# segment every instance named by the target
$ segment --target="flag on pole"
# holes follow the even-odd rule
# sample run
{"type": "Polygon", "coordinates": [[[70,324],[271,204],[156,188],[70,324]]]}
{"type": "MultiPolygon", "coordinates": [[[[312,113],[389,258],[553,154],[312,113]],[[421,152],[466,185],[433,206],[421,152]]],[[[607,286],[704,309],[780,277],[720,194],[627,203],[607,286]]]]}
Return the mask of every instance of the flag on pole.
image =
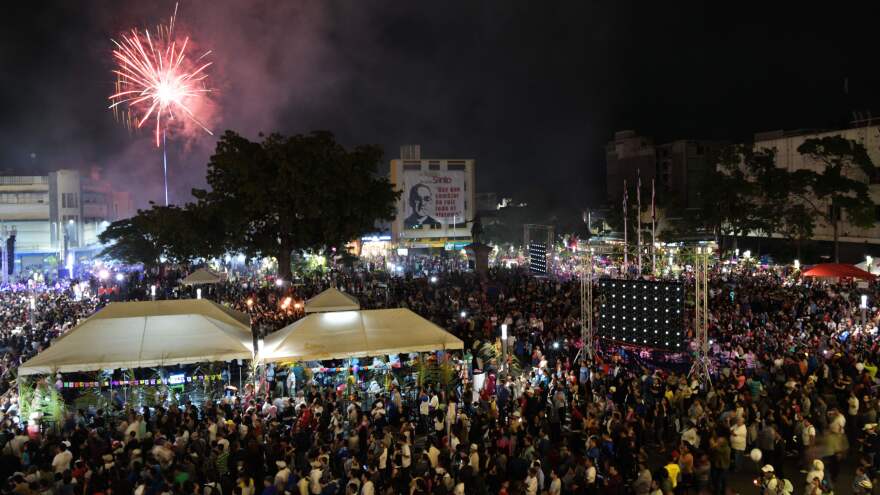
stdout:
{"type": "Polygon", "coordinates": [[[626,270],[628,265],[628,244],[627,221],[627,198],[628,194],[627,189],[627,183],[624,179],[623,196],[623,217],[624,251],[624,270],[626,270]]]}
{"type": "Polygon", "coordinates": [[[637,246],[638,250],[637,263],[640,277],[642,270],[642,254],[641,209],[641,199],[640,190],[641,186],[640,173],[640,169],[637,169],[637,213],[636,217],[637,223],[636,227],[637,229],[637,246]]]}
{"type": "Polygon", "coordinates": [[[657,254],[655,251],[657,248],[657,235],[655,230],[657,223],[657,212],[656,203],[654,200],[655,195],[654,186],[654,179],[651,179],[651,273],[657,273],[657,254]]]}

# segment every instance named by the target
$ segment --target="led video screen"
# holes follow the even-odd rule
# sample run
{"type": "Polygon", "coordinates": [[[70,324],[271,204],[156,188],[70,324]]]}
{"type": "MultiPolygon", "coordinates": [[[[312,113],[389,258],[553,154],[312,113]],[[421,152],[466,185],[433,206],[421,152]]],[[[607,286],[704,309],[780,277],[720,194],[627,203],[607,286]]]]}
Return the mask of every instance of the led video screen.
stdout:
{"type": "Polygon", "coordinates": [[[625,344],[675,351],[685,350],[687,337],[685,326],[685,286],[680,282],[628,280],[601,280],[599,284],[598,337],[625,344]]]}

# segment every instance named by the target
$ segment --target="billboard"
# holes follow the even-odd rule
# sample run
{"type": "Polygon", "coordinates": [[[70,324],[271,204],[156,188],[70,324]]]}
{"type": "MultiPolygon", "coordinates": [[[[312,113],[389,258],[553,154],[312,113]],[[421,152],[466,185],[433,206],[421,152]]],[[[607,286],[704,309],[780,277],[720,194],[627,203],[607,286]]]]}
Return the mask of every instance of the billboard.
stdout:
{"type": "Polygon", "coordinates": [[[405,205],[403,226],[405,230],[435,229],[448,225],[465,222],[465,170],[444,171],[404,170],[403,174],[404,196],[405,205]]]}

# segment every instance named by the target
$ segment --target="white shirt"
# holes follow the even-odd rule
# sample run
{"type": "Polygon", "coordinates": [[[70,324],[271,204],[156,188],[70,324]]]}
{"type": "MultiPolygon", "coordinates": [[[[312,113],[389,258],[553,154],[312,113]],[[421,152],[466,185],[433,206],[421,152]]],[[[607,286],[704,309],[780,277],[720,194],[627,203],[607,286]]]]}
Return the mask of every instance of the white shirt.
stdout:
{"type": "Polygon", "coordinates": [[[437,468],[440,452],[433,444],[432,444],[428,451],[428,455],[432,468],[437,468]]]}
{"type": "Polygon", "coordinates": [[[556,479],[552,480],[549,489],[549,494],[552,495],[560,495],[561,491],[561,479],[557,477],[556,479]]]}
{"type": "Polygon", "coordinates": [[[315,495],[319,495],[322,491],[322,487],[320,482],[322,474],[321,470],[317,468],[313,468],[310,473],[309,477],[310,481],[309,485],[311,494],[315,495]]]}
{"type": "Polygon", "coordinates": [[[291,471],[287,468],[283,468],[278,471],[275,476],[274,481],[275,485],[279,485],[283,487],[287,484],[289,477],[291,471]]]}
{"type": "Polygon", "coordinates": [[[126,442],[130,439],[132,433],[138,434],[140,425],[139,420],[135,420],[125,429],[124,433],[124,437],[126,442]]]}
{"type": "Polygon", "coordinates": [[[848,412],[850,416],[854,416],[858,414],[859,408],[859,400],[856,396],[851,396],[848,400],[848,412]]]}
{"type": "Polygon", "coordinates": [[[537,477],[530,476],[526,480],[526,491],[527,495],[537,495],[538,487],[538,482],[537,477]]]}
{"type": "Polygon", "coordinates": [[[814,425],[810,425],[803,428],[802,434],[802,442],[804,446],[808,446],[812,445],[816,435],[816,431],[814,425]]]}
{"type": "Polygon", "coordinates": [[[829,426],[829,430],[833,433],[838,434],[842,434],[845,428],[846,420],[842,414],[837,414],[834,418],[829,426]]]}
{"type": "Polygon", "coordinates": [[[731,449],[738,451],[743,451],[746,449],[747,427],[743,424],[737,424],[739,425],[734,425],[731,429],[730,441],[731,445],[731,449]]]}
{"type": "Polygon", "coordinates": [[[596,468],[592,466],[586,469],[586,480],[588,484],[590,484],[595,483],[596,477],[596,468]]]}
{"type": "Polygon", "coordinates": [[[73,457],[72,453],[68,450],[64,450],[54,456],[52,463],[52,468],[55,473],[62,473],[70,467],[70,463],[73,457]]]}

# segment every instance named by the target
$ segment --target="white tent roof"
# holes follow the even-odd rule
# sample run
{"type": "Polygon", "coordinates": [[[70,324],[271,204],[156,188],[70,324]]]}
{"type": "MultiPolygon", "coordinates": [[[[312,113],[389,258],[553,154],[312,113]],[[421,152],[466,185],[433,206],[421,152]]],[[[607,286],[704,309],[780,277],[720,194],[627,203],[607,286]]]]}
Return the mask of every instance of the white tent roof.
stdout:
{"type": "Polygon", "coordinates": [[[463,349],[463,342],[447,331],[405,308],[335,312],[312,314],[270,335],[265,339],[263,359],[267,361],[296,360],[304,361],[349,358],[413,352],[425,352],[443,349],[463,349]]]}
{"type": "Polygon", "coordinates": [[[871,266],[869,270],[867,263],[867,260],[861,262],[855,265],[856,267],[869,272],[869,273],[874,274],[876,272],[880,273],[880,257],[872,260],[871,266]]]}
{"type": "Polygon", "coordinates": [[[181,281],[181,284],[186,285],[214,284],[222,281],[222,277],[221,275],[206,268],[199,268],[190,274],[181,281]]]}
{"type": "Polygon", "coordinates": [[[56,372],[75,372],[108,369],[146,367],[252,358],[252,340],[248,316],[203,299],[199,300],[179,300],[111,303],[53,342],[51,346],[19,367],[19,375],[48,374],[56,372]]]}
{"type": "Polygon", "coordinates": [[[322,312],[345,311],[356,311],[360,309],[359,301],[355,297],[340,291],[334,288],[330,288],[313,297],[305,302],[305,313],[322,312]]]}

